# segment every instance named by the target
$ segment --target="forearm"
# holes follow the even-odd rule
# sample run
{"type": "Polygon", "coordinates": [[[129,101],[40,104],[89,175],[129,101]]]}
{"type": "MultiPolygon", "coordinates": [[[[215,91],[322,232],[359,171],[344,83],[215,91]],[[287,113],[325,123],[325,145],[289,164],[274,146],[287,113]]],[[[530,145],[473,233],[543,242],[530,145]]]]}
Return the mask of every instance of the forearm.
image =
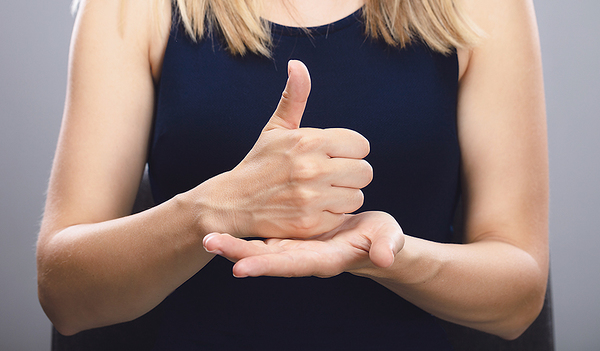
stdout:
{"type": "Polygon", "coordinates": [[[149,210],[133,215],[100,223],[73,225],[38,243],[38,275],[39,297],[44,309],[59,331],[66,334],[72,334],[82,330],[131,320],[140,316],[159,304],[165,297],[204,266],[214,256],[203,250],[202,241],[205,233],[197,222],[197,216],[179,196],[149,210]]]}
{"type": "Polygon", "coordinates": [[[540,264],[527,252],[507,243],[489,240],[465,245],[445,244],[431,242],[407,236],[404,248],[397,256],[393,265],[386,269],[378,268],[360,272],[380,283],[421,308],[443,319],[511,339],[521,334],[538,314],[543,302],[547,278],[547,264],[540,264]]]}

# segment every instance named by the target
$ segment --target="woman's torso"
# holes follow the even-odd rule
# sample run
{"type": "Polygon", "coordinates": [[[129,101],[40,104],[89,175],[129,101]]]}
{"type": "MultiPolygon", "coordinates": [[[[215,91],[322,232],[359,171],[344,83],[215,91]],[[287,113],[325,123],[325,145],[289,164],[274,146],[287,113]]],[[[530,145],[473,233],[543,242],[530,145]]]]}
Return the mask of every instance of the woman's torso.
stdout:
{"type": "MultiPolygon", "coordinates": [[[[367,159],[374,168],[374,180],[365,190],[365,204],[361,210],[382,210],[391,213],[409,234],[436,241],[449,241],[453,212],[459,192],[459,151],[456,126],[456,97],[459,71],[457,57],[435,54],[418,42],[402,51],[364,38],[358,13],[330,25],[317,28],[308,36],[300,29],[274,25],[273,59],[250,55],[243,58],[229,56],[217,38],[209,38],[195,44],[187,38],[182,28],[174,26],[165,54],[157,96],[157,112],[149,160],[150,172],[155,200],[161,202],[235,166],[251,148],[262,128],[275,108],[286,80],[286,64],[289,59],[301,59],[311,71],[313,87],[303,119],[303,127],[342,127],[356,130],[371,141],[371,153],[367,159]]],[[[231,276],[231,263],[217,257],[164,301],[161,307],[164,314],[157,348],[198,349],[294,349],[356,349],[389,347],[404,344],[409,349],[442,349],[447,346],[443,333],[432,317],[371,280],[346,274],[329,279],[307,278],[296,279],[270,278],[236,279],[231,276]]]]}

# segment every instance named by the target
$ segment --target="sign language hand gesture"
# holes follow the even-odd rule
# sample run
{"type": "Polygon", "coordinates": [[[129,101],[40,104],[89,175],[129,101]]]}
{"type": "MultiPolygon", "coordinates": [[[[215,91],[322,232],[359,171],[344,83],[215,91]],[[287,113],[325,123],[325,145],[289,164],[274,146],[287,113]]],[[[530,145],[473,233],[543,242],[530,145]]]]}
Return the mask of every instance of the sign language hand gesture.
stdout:
{"type": "Polygon", "coordinates": [[[210,180],[214,183],[212,197],[205,202],[219,213],[223,223],[234,223],[217,226],[219,231],[230,233],[238,237],[257,236],[271,238],[305,238],[330,231],[342,224],[346,213],[354,212],[363,205],[362,188],[369,184],[372,178],[372,168],[363,158],[369,153],[369,142],[356,132],[347,129],[337,128],[327,129],[299,128],[310,91],[310,78],[307,68],[300,61],[290,61],[288,65],[288,81],[277,108],[261,133],[256,143],[241,163],[232,170],[210,180]]]}
{"type": "Polygon", "coordinates": [[[404,234],[395,219],[389,214],[382,212],[364,212],[357,215],[346,215],[342,224],[330,232],[308,239],[273,239],[248,241],[225,234],[211,233],[204,238],[203,245],[208,252],[219,254],[237,263],[233,266],[233,274],[237,277],[260,276],[278,276],[289,277],[310,276],[329,277],[345,272],[360,274],[362,269],[376,267],[385,268],[391,266],[397,253],[404,247],[404,234]]]}

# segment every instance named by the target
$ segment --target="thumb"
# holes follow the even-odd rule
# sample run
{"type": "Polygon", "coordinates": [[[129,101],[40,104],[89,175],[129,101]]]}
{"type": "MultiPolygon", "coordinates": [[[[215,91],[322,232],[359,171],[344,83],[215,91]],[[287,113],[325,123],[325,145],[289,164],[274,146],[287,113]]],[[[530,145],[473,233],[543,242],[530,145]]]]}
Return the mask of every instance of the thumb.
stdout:
{"type": "Polygon", "coordinates": [[[294,129],[299,128],[301,120],[311,88],[311,82],[309,73],[307,67],[300,61],[292,60],[288,62],[288,80],[276,110],[265,127],[264,131],[280,128],[289,129],[294,129]]]}
{"type": "Polygon", "coordinates": [[[382,226],[373,240],[369,253],[369,256],[372,263],[376,265],[377,267],[386,268],[393,264],[396,254],[403,249],[405,240],[404,236],[400,228],[393,228],[396,226],[382,226]]]}

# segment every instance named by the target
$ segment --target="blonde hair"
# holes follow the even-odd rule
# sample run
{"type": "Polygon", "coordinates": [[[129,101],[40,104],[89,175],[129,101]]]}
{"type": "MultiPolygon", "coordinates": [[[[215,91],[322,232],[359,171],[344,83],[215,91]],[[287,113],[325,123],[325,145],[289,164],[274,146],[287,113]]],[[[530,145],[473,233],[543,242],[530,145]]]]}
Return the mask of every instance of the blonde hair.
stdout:
{"type": "MultiPolygon", "coordinates": [[[[455,0],[366,0],[362,13],[366,35],[375,39],[382,39],[390,45],[404,47],[418,37],[434,50],[446,54],[450,53],[455,48],[467,48],[473,46],[482,34],[479,28],[468,18],[455,0]]],[[[243,55],[248,51],[266,56],[270,55],[271,39],[269,23],[259,16],[259,2],[255,0],[175,0],[179,9],[181,20],[190,37],[200,40],[211,29],[218,28],[222,33],[232,54],[243,55]]]]}
{"type": "MultiPolygon", "coordinates": [[[[476,44],[483,32],[468,18],[456,0],[366,0],[362,13],[366,35],[374,39],[383,39],[387,44],[403,48],[417,38],[421,40],[434,50],[446,54],[452,52],[454,48],[469,48],[476,44]]],[[[179,18],[186,31],[193,40],[200,40],[211,31],[216,29],[221,32],[231,53],[235,55],[245,55],[248,51],[269,57],[272,44],[269,22],[260,17],[260,0],[172,0],[176,4],[179,11],[179,18]]],[[[73,0],[73,11],[77,6],[79,0],[73,0]]],[[[166,0],[152,0],[155,4],[166,0]]]]}

